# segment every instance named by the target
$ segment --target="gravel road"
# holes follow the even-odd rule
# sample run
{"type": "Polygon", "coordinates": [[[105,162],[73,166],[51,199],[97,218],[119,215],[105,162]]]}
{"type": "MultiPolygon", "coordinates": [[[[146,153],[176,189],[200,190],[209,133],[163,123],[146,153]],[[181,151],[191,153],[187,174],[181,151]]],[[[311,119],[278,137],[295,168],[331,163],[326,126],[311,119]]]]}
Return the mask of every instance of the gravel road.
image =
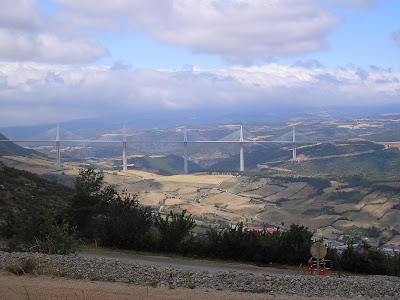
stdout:
{"type": "MultiPolygon", "coordinates": [[[[83,252],[76,256],[48,255],[33,253],[9,253],[0,251],[0,270],[6,270],[8,266],[23,266],[27,264],[34,265],[33,274],[48,275],[73,279],[77,282],[84,282],[84,292],[91,286],[98,285],[100,289],[92,288],[92,292],[105,291],[98,297],[90,298],[85,295],[84,299],[113,299],[104,297],[108,293],[100,287],[115,283],[115,287],[128,285],[137,290],[142,286],[146,286],[146,292],[153,287],[160,292],[151,297],[141,292],[142,298],[126,297],[131,294],[120,294],[127,299],[200,299],[262,299],[249,297],[253,293],[260,294],[265,299],[301,299],[308,298],[331,299],[400,299],[400,278],[385,276],[364,276],[360,277],[314,276],[273,275],[270,269],[259,268],[251,266],[218,264],[213,268],[212,263],[178,261],[169,259],[152,257],[148,258],[139,257],[140,263],[128,255],[112,253],[100,253],[83,252]],[[206,297],[206,293],[218,293],[223,292],[222,296],[206,297]],[[171,294],[178,295],[168,290],[181,291],[183,296],[165,296],[171,294]],[[244,296],[237,298],[224,295],[239,293],[244,296]],[[188,292],[195,289],[197,292],[188,292]]],[[[11,289],[6,287],[17,281],[21,282],[25,276],[20,277],[14,276],[8,278],[18,278],[4,283],[0,283],[0,296],[8,291],[18,290],[18,285],[11,289]]],[[[48,287],[44,284],[40,292],[45,291],[48,287]]],[[[33,285],[34,290],[38,287],[33,285]]]]}
{"type": "Polygon", "coordinates": [[[295,272],[291,270],[262,267],[258,267],[253,265],[243,264],[230,264],[226,263],[197,260],[184,260],[180,259],[156,256],[148,256],[128,254],[104,251],[87,250],[78,252],[78,257],[93,258],[102,258],[117,259],[124,262],[134,262],[151,266],[176,268],[190,271],[217,272],[227,272],[231,271],[251,273],[256,274],[283,275],[287,275],[291,276],[295,275],[295,272]]]}

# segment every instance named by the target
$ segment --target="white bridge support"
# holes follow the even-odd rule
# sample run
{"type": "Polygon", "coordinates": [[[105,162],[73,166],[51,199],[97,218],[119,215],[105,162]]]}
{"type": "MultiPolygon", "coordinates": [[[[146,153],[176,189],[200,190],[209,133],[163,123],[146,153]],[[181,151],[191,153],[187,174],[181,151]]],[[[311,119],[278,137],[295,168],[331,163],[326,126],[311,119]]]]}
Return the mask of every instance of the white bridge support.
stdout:
{"type": "Polygon", "coordinates": [[[185,125],[184,132],[184,174],[188,174],[188,159],[187,142],[187,134],[186,127],[185,125]]]}
{"type": "Polygon", "coordinates": [[[56,137],[56,157],[57,171],[60,171],[61,169],[61,163],[60,146],[60,136],[59,129],[59,125],[57,122],[56,137]]]}
{"type": "Polygon", "coordinates": [[[127,164],[126,147],[127,144],[126,139],[126,128],[124,125],[123,132],[123,153],[122,157],[123,163],[123,171],[127,171],[127,164]]]}
{"type": "Polygon", "coordinates": [[[240,152],[240,170],[241,172],[244,171],[244,151],[243,134],[243,130],[241,125],[240,130],[240,147],[241,145],[240,152]]]}
{"type": "Polygon", "coordinates": [[[296,141],[295,128],[295,126],[293,126],[293,159],[294,161],[297,157],[296,141]]]}

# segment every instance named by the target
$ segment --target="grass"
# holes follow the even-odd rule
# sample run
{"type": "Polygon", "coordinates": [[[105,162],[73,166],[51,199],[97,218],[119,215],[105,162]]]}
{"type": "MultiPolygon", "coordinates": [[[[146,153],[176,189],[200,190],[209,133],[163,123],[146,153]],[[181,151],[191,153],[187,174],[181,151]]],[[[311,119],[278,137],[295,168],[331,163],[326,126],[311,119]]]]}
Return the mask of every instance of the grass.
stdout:
{"type": "Polygon", "coordinates": [[[32,258],[27,258],[29,259],[25,259],[22,263],[18,264],[10,265],[6,266],[6,271],[19,276],[36,272],[38,265],[36,260],[32,258]]]}
{"type": "Polygon", "coordinates": [[[154,280],[150,282],[149,285],[150,286],[154,288],[156,288],[158,284],[158,281],[156,280],[154,280]]]}
{"type": "Polygon", "coordinates": [[[98,278],[97,271],[95,270],[89,274],[88,277],[89,280],[94,281],[98,280],[98,278]]]}

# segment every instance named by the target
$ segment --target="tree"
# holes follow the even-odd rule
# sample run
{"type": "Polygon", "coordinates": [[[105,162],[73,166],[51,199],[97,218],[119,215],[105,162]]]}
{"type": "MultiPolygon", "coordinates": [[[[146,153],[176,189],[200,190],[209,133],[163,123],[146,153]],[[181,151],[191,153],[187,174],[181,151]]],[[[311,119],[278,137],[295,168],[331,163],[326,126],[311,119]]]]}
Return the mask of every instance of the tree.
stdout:
{"type": "Polygon", "coordinates": [[[122,196],[116,194],[114,199],[109,199],[105,205],[101,225],[102,230],[100,235],[101,243],[106,246],[136,250],[141,250],[147,247],[146,242],[148,242],[146,235],[153,223],[153,216],[151,210],[142,207],[137,199],[137,195],[130,195],[123,191],[122,196]]]}
{"type": "Polygon", "coordinates": [[[103,187],[103,182],[104,176],[102,172],[98,173],[91,169],[86,170],[82,169],[79,173],[75,180],[75,192],[69,204],[68,214],[72,225],[76,226],[81,236],[88,238],[92,238],[95,234],[98,228],[96,220],[101,214],[104,209],[104,206],[107,201],[114,198],[118,193],[110,186],[103,187]]]}
{"type": "Polygon", "coordinates": [[[70,227],[68,223],[64,220],[60,212],[42,207],[29,207],[15,214],[13,229],[14,234],[8,246],[11,251],[17,251],[38,252],[50,254],[66,254],[75,252],[79,246],[79,242],[76,238],[76,233],[75,229],[70,227]]]}
{"type": "Polygon", "coordinates": [[[282,241],[281,248],[281,262],[293,264],[298,264],[302,261],[304,263],[308,261],[310,256],[310,252],[312,232],[309,231],[307,227],[292,224],[289,230],[283,232],[281,237],[282,241]]]}
{"type": "Polygon", "coordinates": [[[181,214],[173,213],[172,211],[164,218],[158,213],[154,220],[156,228],[158,229],[161,234],[159,244],[159,249],[161,250],[174,252],[175,251],[179,251],[181,244],[186,236],[188,236],[191,229],[195,226],[195,222],[191,215],[186,215],[187,210],[183,210],[181,214]]]}

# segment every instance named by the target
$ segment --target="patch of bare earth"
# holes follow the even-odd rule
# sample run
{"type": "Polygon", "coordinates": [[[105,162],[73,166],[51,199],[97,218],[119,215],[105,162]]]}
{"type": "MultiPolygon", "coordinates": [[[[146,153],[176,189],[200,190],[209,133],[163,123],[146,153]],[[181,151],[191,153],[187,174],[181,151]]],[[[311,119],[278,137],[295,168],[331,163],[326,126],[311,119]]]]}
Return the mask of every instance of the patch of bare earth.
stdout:
{"type": "MultiPolygon", "coordinates": [[[[14,300],[21,299],[108,299],[141,299],[145,300],[150,299],[174,299],[178,300],[199,299],[205,300],[209,299],[232,300],[247,299],[251,300],[255,299],[294,300],[321,300],[326,298],[315,297],[313,298],[292,296],[270,295],[262,293],[257,294],[251,293],[224,291],[197,288],[193,289],[188,289],[181,288],[171,289],[160,287],[141,286],[117,282],[107,282],[71,279],[57,277],[43,276],[34,276],[30,275],[18,276],[5,272],[0,272],[0,299],[14,300]]],[[[343,298],[328,298],[332,300],[343,300],[343,298]]]]}

